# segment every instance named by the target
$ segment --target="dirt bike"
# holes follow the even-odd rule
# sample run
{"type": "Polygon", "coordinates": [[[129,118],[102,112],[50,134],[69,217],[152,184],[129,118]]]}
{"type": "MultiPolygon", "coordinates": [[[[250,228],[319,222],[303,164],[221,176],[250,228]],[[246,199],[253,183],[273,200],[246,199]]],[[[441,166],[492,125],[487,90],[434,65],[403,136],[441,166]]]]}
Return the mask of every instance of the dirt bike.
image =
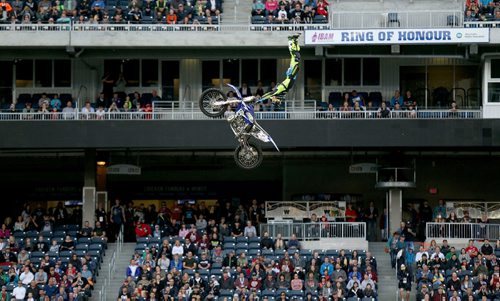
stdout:
{"type": "Polygon", "coordinates": [[[239,143],[238,147],[235,149],[234,158],[237,165],[242,168],[247,169],[252,169],[257,167],[262,163],[263,157],[261,148],[254,142],[252,138],[265,142],[271,142],[278,152],[279,150],[272,138],[257,122],[255,118],[254,108],[254,104],[260,100],[252,96],[243,98],[237,88],[230,84],[226,85],[233,90],[235,97],[228,98],[220,89],[212,88],[205,90],[200,97],[199,102],[200,109],[206,116],[214,118],[219,118],[223,116],[231,105],[236,105],[235,113],[227,117],[230,127],[239,143]]]}

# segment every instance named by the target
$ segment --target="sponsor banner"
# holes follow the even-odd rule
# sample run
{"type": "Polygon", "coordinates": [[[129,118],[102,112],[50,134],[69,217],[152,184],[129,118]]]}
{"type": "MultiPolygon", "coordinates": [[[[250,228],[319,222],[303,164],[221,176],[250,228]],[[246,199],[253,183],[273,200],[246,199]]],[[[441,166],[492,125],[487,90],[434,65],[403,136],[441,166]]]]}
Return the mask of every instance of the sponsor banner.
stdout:
{"type": "Polygon", "coordinates": [[[352,45],[375,44],[427,44],[470,43],[489,43],[489,28],[450,28],[448,29],[385,29],[363,30],[309,30],[305,31],[305,45],[352,45]]]}
{"type": "Polygon", "coordinates": [[[377,164],[371,163],[361,163],[357,164],[354,164],[349,166],[349,172],[353,174],[362,173],[377,173],[379,167],[377,164]]]}

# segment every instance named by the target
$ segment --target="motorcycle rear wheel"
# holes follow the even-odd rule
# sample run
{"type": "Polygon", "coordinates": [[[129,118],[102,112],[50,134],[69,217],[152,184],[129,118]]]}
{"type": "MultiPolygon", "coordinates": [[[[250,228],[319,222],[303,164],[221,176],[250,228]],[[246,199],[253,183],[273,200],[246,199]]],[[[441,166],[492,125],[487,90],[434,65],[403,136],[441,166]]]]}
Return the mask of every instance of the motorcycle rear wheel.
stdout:
{"type": "Polygon", "coordinates": [[[215,88],[209,88],[202,93],[199,99],[199,103],[200,109],[205,115],[209,117],[216,118],[223,116],[227,109],[227,105],[220,106],[216,106],[213,104],[217,101],[226,101],[227,99],[226,95],[220,90],[215,88]]]}
{"type": "Polygon", "coordinates": [[[240,168],[247,169],[252,169],[257,168],[261,164],[263,160],[263,156],[261,148],[253,142],[248,141],[244,144],[240,144],[235,150],[234,154],[234,158],[236,163],[240,168]]]}

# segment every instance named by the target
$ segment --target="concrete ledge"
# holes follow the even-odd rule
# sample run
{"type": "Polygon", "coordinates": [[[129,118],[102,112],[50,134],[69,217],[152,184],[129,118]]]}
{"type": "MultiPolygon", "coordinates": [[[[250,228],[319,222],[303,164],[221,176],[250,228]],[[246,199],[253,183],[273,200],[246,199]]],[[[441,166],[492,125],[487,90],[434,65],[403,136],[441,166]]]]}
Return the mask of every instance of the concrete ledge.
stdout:
{"type": "Polygon", "coordinates": [[[368,241],[364,239],[354,238],[323,238],[318,241],[301,241],[301,245],[302,249],[321,250],[328,250],[333,249],[338,250],[342,249],[351,250],[368,250],[368,241]]]}

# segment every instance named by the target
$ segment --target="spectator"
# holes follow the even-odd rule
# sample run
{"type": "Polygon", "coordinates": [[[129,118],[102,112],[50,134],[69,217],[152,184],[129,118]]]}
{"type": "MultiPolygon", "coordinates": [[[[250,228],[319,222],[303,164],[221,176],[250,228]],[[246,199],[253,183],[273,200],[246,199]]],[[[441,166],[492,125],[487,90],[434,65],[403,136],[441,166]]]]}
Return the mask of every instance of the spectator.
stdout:
{"type": "Polygon", "coordinates": [[[412,106],[415,108],[417,107],[417,103],[415,98],[412,96],[412,92],[409,90],[407,90],[404,97],[403,103],[402,105],[407,108],[410,106],[412,106]]]}
{"type": "Polygon", "coordinates": [[[303,9],[302,11],[302,6],[299,1],[295,5],[294,9],[290,12],[290,20],[295,23],[303,23],[305,15],[303,9]]]}
{"type": "Polygon", "coordinates": [[[373,201],[370,201],[368,208],[367,207],[364,214],[365,222],[366,220],[367,232],[368,240],[373,241],[376,239],[376,223],[379,217],[378,208],[375,207],[373,201]]]}
{"type": "Polygon", "coordinates": [[[17,287],[15,287],[12,293],[12,297],[14,297],[16,301],[21,301],[25,299],[26,295],[26,289],[21,281],[19,281],[17,287]]]}
{"type": "Polygon", "coordinates": [[[252,16],[261,15],[259,16],[264,16],[265,14],[265,4],[261,1],[263,0],[255,0],[253,5],[252,8],[252,16]]]}
{"type": "Polygon", "coordinates": [[[205,9],[205,13],[207,17],[212,16],[219,16],[222,10],[222,2],[219,0],[207,0],[206,3],[205,9]]]}
{"type": "Polygon", "coordinates": [[[365,104],[363,96],[358,94],[356,90],[352,90],[350,97],[350,101],[352,102],[352,106],[355,106],[356,103],[358,103],[360,107],[364,106],[365,104]]]}
{"type": "Polygon", "coordinates": [[[178,23],[183,24],[189,24],[189,23],[192,18],[192,13],[190,8],[185,8],[183,4],[181,2],[178,6],[177,13],[176,11],[178,23]]]}
{"type": "Polygon", "coordinates": [[[267,0],[265,3],[266,14],[269,15],[276,15],[278,8],[278,1],[276,0],[267,0]]]}
{"type": "Polygon", "coordinates": [[[50,106],[51,108],[55,108],[58,111],[62,110],[61,109],[61,101],[59,99],[58,94],[54,94],[54,95],[53,99],[50,102],[50,106]]]}
{"type": "Polygon", "coordinates": [[[410,295],[412,279],[412,274],[407,271],[406,267],[403,263],[399,268],[397,276],[399,282],[398,286],[399,290],[399,295],[402,300],[410,300],[410,295]]]}
{"type": "Polygon", "coordinates": [[[257,236],[257,232],[255,226],[252,225],[252,221],[250,220],[247,221],[247,226],[245,227],[244,234],[245,237],[253,237],[257,236]]]}
{"type": "Polygon", "coordinates": [[[391,98],[390,105],[394,108],[397,102],[402,107],[404,104],[404,100],[402,96],[400,94],[400,90],[395,90],[394,96],[391,98]]]}
{"type": "Polygon", "coordinates": [[[321,15],[327,17],[328,17],[328,9],[329,3],[325,0],[319,0],[317,1],[316,10],[316,14],[321,15]]]}
{"type": "Polygon", "coordinates": [[[145,223],[143,219],[140,219],[137,223],[135,230],[135,233],[137,238],[142,237],[150,237],[152,234],[151,227],[147,224],[145,223]]]}
{"type": "Polygon", "coordinates": [[[292,248],[293,249],[300,249],[300,243],[296,236],[297,235],[293,233],[288,241],[288,245],[287,243],[288,249],[292,248]]]}
{"type": "Polygon", "coordinates": [[[269,237],[269,234],[266,230],[263,234],[263,237],[261,238],[261,242],[260,242],[262,250],[263,249],[274,249],[274,244],[273,240],[269,237]]]}

